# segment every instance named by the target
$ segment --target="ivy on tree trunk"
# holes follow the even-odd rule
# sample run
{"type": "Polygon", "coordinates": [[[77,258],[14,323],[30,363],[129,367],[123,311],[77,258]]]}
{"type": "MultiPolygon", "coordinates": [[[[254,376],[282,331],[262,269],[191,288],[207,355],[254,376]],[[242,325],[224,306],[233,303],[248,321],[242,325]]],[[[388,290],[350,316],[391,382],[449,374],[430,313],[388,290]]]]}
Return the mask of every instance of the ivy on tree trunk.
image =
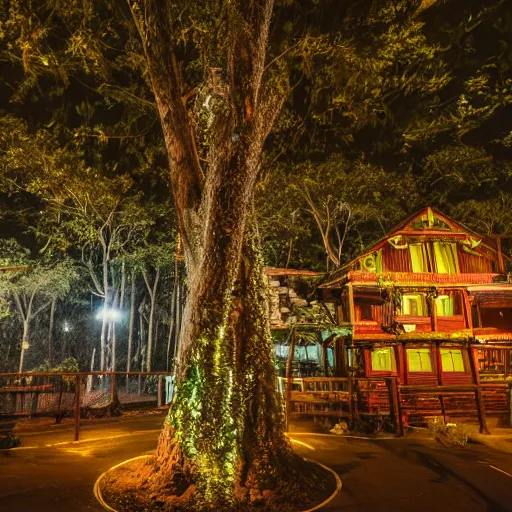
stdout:
{"type": "Polygon", "coordinates": [[[252,207],[264,142],[283,103],[287,86],[286,79],[265,79],[264,74],[273,4],[272,0],[233,2],[227,7],[225,45],[221,56],[225,66],[226,84],[221,94],[215,92],[214,84],[207,84],[219,105],[212,113],[206,172],[202,169],[197,151],[194,128],[188,114],[179,64],[171,43],[174,37],[171,7],[162,2],[148,0],[141,3],[131,2],[130,7],[141,38],[150,82],[156,100],[170,163],[170,177],[182,238],[187,275],[188,295],[184,313],[176,368],[177,386],[175,401],[158,446],[159,477],[174,479],[177,488],[185,481],[194,482],[205,505],[216,509],[229,508],[236,496],[244,498],[244,488],[273,489],[290,453],[283,431],[280,406],[274,387],[275,377],[262,263],[252,207]]]}

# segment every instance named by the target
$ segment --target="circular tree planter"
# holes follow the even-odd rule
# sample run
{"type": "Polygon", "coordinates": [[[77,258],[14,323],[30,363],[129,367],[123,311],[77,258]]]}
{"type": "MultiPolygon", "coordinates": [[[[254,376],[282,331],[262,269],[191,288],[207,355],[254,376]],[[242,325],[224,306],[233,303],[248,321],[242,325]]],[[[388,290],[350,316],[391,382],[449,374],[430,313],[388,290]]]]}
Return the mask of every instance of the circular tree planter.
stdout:
{"type": "MultiPolygon", "coordinates": [[[[142,455],[122,462],[105,471],[96,481],[94,487],[94,495],[103,508],[110,512],[154,512],[171,510],[174,505],[178,511],[195,510],[191,500],[194,489],[192,485],[182,496],[167,497],[160,500],[158,495],[143,487],[153,470],[154,455],[142,455]]],[[[332,484],[318,492],[307,509],[300,512],[313,512],[325,506],[335,498],[342,488],[341,478],[330,468],[314,460],[305,459],[303,460],[317,467],[316,473],[318,478],[320,472],[327,478],[332,480],[332,484]]],[[[256,510],[275,511],[296,511],[301,509],[300,504],[296,504],[297,509],[291,504],[269,505],[260,503],[254,507],[243,505],[243,511],[256,510]]],[[[307,473],[303,477],[308,478],[307,473]]],[[[301,500],[303,506],[305,500],[301,500]]]]}

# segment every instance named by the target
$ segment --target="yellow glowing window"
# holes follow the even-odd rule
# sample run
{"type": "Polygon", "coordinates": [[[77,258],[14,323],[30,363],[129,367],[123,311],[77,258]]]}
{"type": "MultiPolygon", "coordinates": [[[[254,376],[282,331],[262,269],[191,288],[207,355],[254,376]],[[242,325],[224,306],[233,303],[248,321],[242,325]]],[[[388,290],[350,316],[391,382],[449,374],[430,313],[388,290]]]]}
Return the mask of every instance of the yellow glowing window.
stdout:
{"type": "Polygon", "coordinates": [[[465,372],[463,357],[461,349],[440,349],[442,372],[465,372]]]}
{"type": "Polygon", "coordinates": [[[432,372],[431,352],[429,348],[416,348],[412,349],[406,349],[407,356],[408,368],[409,372],[432,372]]]}
{"type": "Polygon", "coordinates": [[[439,295],[435,300],[436,308],[438,316],[453,316],[455,313],[455,297],[447,295],[439,295]]]}
{"type": "Polygon", "coordinates": [[[372,350],[371,357],[372,371],[383,371],[396,372],[396,366],[393,348],[377,348],[372,350]]]}
{"type": "Polygon", "coordinates": [[[456,244],[452,243],[434,242],[433,244],[434,248],[434,252],[436,260],[437,269],[437,273],[452,274],[458,273],[458,261],[457,257],[456,244]]]}
{"type": "Polygon", "coordinates": [[[411,258],[412,268],[412,272],[417,273],[428,272],[424,251],[423,244],[410,244],[409,249],[411,258]]]}
{"type": "Polygon", "coordinates": [[[426,316],[426,310],[424,302],[424,296],[421,294],[417,294],[407,293],[402,295],[402,299],[401,312],[402,315],[421,316],[426,316]]]}

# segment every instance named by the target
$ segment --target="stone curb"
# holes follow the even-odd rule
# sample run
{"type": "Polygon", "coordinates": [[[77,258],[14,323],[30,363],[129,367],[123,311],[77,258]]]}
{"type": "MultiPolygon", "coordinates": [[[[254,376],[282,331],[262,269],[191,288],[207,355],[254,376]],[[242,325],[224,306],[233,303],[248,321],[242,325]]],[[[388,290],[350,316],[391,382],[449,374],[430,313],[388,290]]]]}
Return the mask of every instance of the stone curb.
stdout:
{"type": "Polygon", "coordinates": [[[483,434],[469,433],[468,437],[470,441],[475,443],[484,445],[507,454],[512,454],[512,438],[509,442],[503,439],[497,439],[495,436],[483,434]]]}
{"type": "MultiPolygon", "coordinates": [[[[120,512],[109,506],[104,500],[101,491],[101,482],[107,473],[132,461],[145,458],[153,457],[155,455],[142,455],[124,461],[110,468],[100,475],[94,484],[93,491],[95,497],[102,507],[109,512],[120,512]]],[[[335,477],[336,485],[336,489],[328,498],[318,505],[305,511],[300,512],[313,512],[325,506],[333,500],[339,493],[342,487],[342,482],[339,476],[335,471],[319,462],[311,459],[303,459],[316,464],[328,471],[335,477]]]]}

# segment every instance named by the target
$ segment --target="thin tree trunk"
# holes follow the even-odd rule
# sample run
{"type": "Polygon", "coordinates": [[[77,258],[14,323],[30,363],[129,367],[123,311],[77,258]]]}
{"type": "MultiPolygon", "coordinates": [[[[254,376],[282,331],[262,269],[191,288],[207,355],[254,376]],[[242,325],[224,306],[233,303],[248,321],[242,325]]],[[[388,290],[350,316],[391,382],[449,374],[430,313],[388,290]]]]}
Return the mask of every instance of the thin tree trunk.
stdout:
{"type": "Polygon", "coordinates": [[[150,372],[152,365],[153,340],[155,311],[156,307],[156,296],[160,273],[160,269],[157,267],[154,281],[152,287],[150,284],[148,275],[145,269],[142,273],[150,298],[150,310],[148,322],[147,350],[146,363],[146,371],[150,372]]]}
{"type": "Polygon", "coordinates": [[[24,358],[24,354],[28,347],[30,331],[30,317],[26,316],[23,321],[23,327],[22,344],[20,356],[19,370],[20,374],[23,370],[24,358]]]}
{"type": "MultiPolygon", "coordinates": [[[[135,316],[136,282],[136,275],[135,270],[132,270],[131,275],[130,307],[130,311],[128,333],[127,363],[127,372],[131,372],[132,346],[133,341],[134,323],[135,316]]],[[[126,382],[127,390],[128,392],[129,375],[127,375],[126,382]]]]}
{"type": "MultiPolygon", "coordinates": [[[[144,371],[145,365],[146,351],[145,334],[144,319],[142,313],[139,313],[139,332],[140,342],[139,346],[140,352],[139,351],[140,365],[140,371],[144,371]]],[[[142,392],[142,377],[139,373],[139,396],[142,392]]]]}
{"type": "MultiPolygon", "coordinates": [[[[94,367],[95,357],[96,347],[93,347],[93,351],[91,356],[90,371],[92,372],[94,371],[94,367]]],[[[91,392],[92,390],[92,381],[93,377],[94,376],[90,375],[87,378],[87,392],[91,392]]]]}
{"type": "Polygon", "coordinates": [[[105,371],[107,364],[106,354],[107,348],[107,330],[109,326],[108,317],[108,312],[110,305],[109,267],[106,250],[104,247],[102,268],[103,274],[103,282],[104,298],[102,316],[102,326],[100,342],[100,371],[105,371]]]}
{"type": "Polygon", "coordinates": [[[166,360],[166,371],[169,372],[170,366],[170,350],[173,334],[175,324],[176,306],[176,300],[178,284],[177,267],[177,259],[175,259],[174,270],[174,277],[173,288],[171,296],[170,320],[169,327],[167,343],[166,360]]]}
{"type": "MultiPolygon", "coordinates": [[[[111,371],[115,371],[116,365],[116,326],[115,324],[116,320],[113,315],[112,322],[112,340],[111,344],[112,350],[111,371]]],[[[118,301],[119,297],[118,293],[115,293],[113,304],[113,312],[117,311],[118,301]]]]}
{"type": "Polygon", "coordinates": [[[50,315],[49,325],[48,340],[48,357],[50,368],[53,364],[53,340],[54,322],[56,306],[57,301],[57,297],[54,297],[51,302],[50,315]]]}
{"type": "Polygon", "coordinates": [[[176,316],[175,327],[173,355],[173,373],[176,374],[177,357],[179,350],[179,341],[181,337],[181,327],[183,312],[183,297],[184,297],[182,280],[179,278],[178,282],[176,300],[176,316]]]}
{"type": "Polygon", "coordinates": [[[121,272],[120,297],[119,304],[120,311],[124,308],[125,293],[126,283],[126,273],[125,262],[124,260],[122,261],[121,272]]]}
{"type": "Polygon", "coordinates": [[[108,304],[106,295],[103,301],[103,306],[101,318],[102,324],[101,328],[100,343],[100,371],[105,371],[106,365],[106,351],[107,333],[108,325],[107,316],[108,304]]]}
{"type": "Polygon", "coordinates": [[[153,361],[156,361],[158,348],[159,330],[159,323],[158,318],[155,314],[155,322],[154,333],[153,354],[153,361]]]}
{"type": "Polygon", "coordinates": [[[110,318],[107,323],[107,334],[105,352],[105,369],[108,370],[111,366],[111,362],[112,350],[111,352],[112,328],[113,322],[110,318]]]}

